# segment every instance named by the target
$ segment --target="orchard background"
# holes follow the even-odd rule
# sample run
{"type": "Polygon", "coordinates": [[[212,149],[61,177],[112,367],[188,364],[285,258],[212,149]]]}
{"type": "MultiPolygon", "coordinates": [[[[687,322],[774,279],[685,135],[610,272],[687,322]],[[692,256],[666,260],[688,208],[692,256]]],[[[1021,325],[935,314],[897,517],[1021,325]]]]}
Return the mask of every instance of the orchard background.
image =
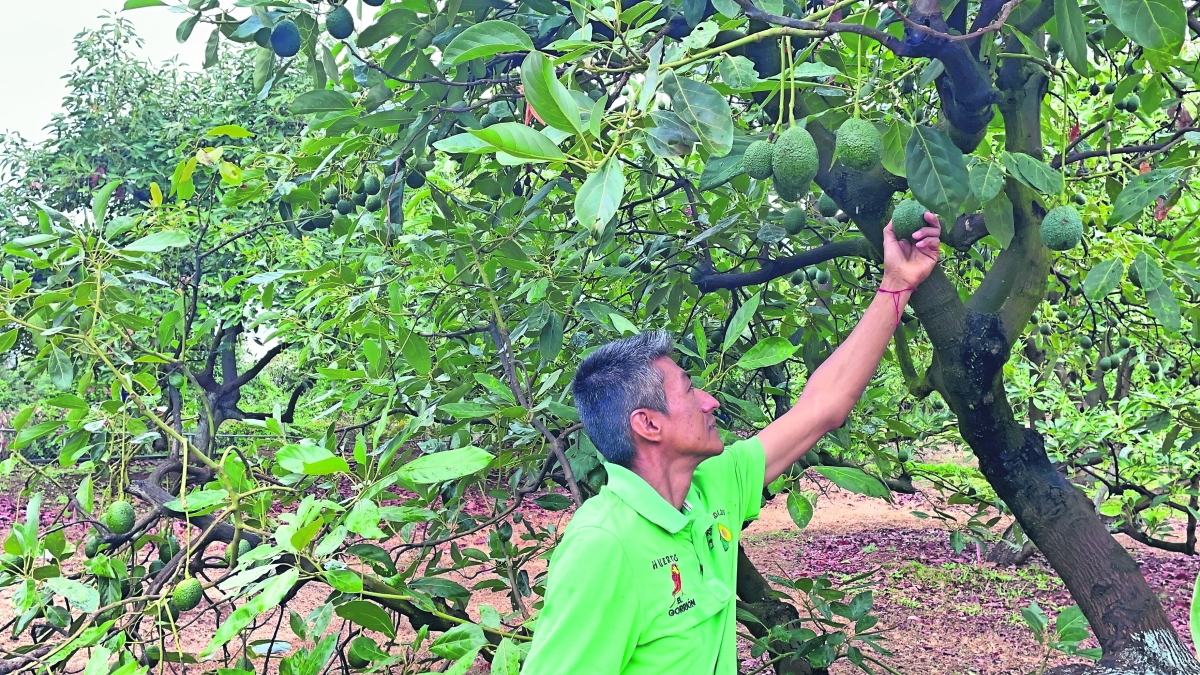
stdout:
{"type": "Polygon", "coordinates": [[[316,675],[329,671],[516,673],[536,624],[546,564],[571,509],[599,491],[606,473],[571,404],[568,382],[582,355],[615,337],[661,326],[677,336],[681,365],[719,399],[727,438],[750,435],[791,406],[807,378],[851,328],[880,281],[880,233],[903,198],[940,215],[944,259],[904,312],[882,369],[850,420],[763,493],[775,522],[748,539],[737,586],[745,672],[925,672],[1200,673],[1187,616],[1200,508],[1200,270],[1197,266],[1200,19],[1195,5],[1173,0],[918,0],[908,3],[693,0],[616,4],[599,0],[351,0],[347,5],[279,0],[128,0],[126,11],[179,13],[178,41],[205,40],[203,72],[143,62],[123,14],[79,35],[64,108],[43,143],[5,135],[0,160],[0,346],[10,511],[0,582],[11,607],[0,671],[131,675],[187,669],[316,675]],[[926,627],[895,608],[933,607],[978,584],[978,607],[926,627]],[[1029,582],[1048,592],[1049,613],[1028,594],[993,608],[994,594],[1029,582]],[[939,632],[960,649],[941,661],[906,634],[939,632]],[[981,641],[962,640],[974,617],[992,610],[1026,625],[983,625],[981,641]],[[855,507],[862,532],[822,520],[855,507]]]}

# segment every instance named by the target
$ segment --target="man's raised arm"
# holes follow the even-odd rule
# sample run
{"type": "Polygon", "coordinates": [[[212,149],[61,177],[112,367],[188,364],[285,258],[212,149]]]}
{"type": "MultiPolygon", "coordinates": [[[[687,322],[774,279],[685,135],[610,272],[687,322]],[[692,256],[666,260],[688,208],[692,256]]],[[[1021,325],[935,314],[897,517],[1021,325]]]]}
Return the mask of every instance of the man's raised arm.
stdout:
{"type": "Polygon", "coordinates": [[[925,217],[930,226],[913,233],[913,242],[896,240],[890,222],[884,231],[884,275],[879,290],[858,324],[847,338],[812,375],[792,409],[758,434],[767,458],[764,484],[769,484],[816,444],[825,433],[841,426],[860,397],[874,374],[912,291],[931,273],[938,259],[940,230],[936,216],[926,212],[925,217]]]}

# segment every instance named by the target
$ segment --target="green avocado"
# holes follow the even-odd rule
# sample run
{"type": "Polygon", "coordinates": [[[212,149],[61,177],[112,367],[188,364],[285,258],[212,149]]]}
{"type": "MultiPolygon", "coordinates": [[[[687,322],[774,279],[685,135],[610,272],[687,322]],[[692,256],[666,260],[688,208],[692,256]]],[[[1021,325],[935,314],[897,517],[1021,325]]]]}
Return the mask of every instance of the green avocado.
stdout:
{"type": "Polygon", "coordinates": [[[1053,208],[1043,219],[1041,229],[1041,237],[1044,244],[1053,251],[1067,251],[1078,245],[1082,237],[1083,227],[1080,216],[1073,207],[1064,205],[1053,208]]]}
{"type": "Polygon", "coordinates": [[[270,38],[270,43],[273,50],[279,57],[291,57],[298,53],[301,47],[300,33],[295,23],[288,19],[283,19],[274,26],[270,38]]]}
{"type": "Polygon", "coordinates": [[[168,534],[158,545],[158,558],[164,563],[168,562],[173,559],[176,554],[180,551],[181,547],[180,543],[174,534],[168,534]]]}
{"type": "Polygon", "coordinates": [[[790,276],[790,282],[794,285],[799,286],[805,284],[807,280],[807,276],[804,270],[797,270],[790,276]]]}
{"type": "Polygon", "coordinates": [[[1140,105],[1140,98],[1135,94],[1131,94],[1124,102],[1124,109],[1129,112],[1136,112],[1140,105]]]}
{"type": "Polygon", "coordinates": [[[132,506],[128,502],[122,501],[117,501],[110,505],[106,514],[106,522],[109,529],[116,534],[126,534],[132,530],[136,519],[136,514],[132,506]]]}
{"type": "Polygon", "coordinates": [[[882,136],[873,124],[869,120],[851,118],[847,120],[836,130],[835,152],[839,162],[851,169],[862,172],[869,171],[881,161],[884,149],[882,136]]]}
{"type": "Polygon", "coordinates": [[[821,215],[827,217],[831,217],[835,216],[839,210],[839,207],[835,200],[827,194],[823,193],[818,200],[818,210],[821,215]]]}
{"type": "Polygon", "coordinates": [[[491,113],[486,113],[481,116],[479,121],[481,126],[485,128],[489,127],[498,123],[500,119],[495,115],[491,113]]]}
{"type": "Polygon", "coordinates": [[[1093,345],[1092,339],[1088,336],[1084,336],[1080,338],[1080,346],[1085,349],[1090,349],[1093,345]]]}
{"type": "Polygon", "coordinates": [[[367,200],[365,206],[368,212],[374,213],[380,211],[382,208],[382,200],[380,196],[376,195],[372,195],[367,200]]]}
{"type": "Polygon", "coordinates": [[[352,201],[345,199],[338,200],[336,207],[337,211],[342,215],[347,215],[353,211],[355,207],[354,203],[352,201]]]}
{"type": "Polygon", "coordinates": [[[424,176],[418,172],[413,171],[408,174],[405,180],[407,186],[412,189],[421,189],[425,184],[426,180],[424,176]]]}
{"type": "Polygon", "coordinates": [[[784,229],[790,235],[796,235],[804,229],[807,223],[806,213],[802,207],[794,207],[785,212],[782,223],[784,229]]]}
{"type": "Polygon", "coordinates": [[[363,180],[363,190],[370,195],[375,195],[380,192],[381,186],[379,179],[373,174],[367,174],[363,180]]]}
{"type": "Polygon", "coordinates": [[[915,200],[905,199],[898,204],[892,214],[893,229],[897,240],[906,239],[910,240],[914,233],[928,225],[924,217],[926,210],[924,206],[915,200]]]}
{"type": "Polygon", "coordinates": [[[617,262],[617,266],[622,268],[627,267],[632,263],[632,258],[628,253],[623,253],[618,256],[617,262]]]}
{"type": "Polygon", "coordinates": [[[350,36],[354,30],[354,23],[353,18],[350,12],[344,5],[340,5],[331,10],[326,17],[326,29],[329,34],[336,39],[341,40],[350,36]]]}
{"type": "Polygon", "coordinates": [[[357,206],[365,206],[367,199],[367,194],[364,192],[356,192],[352,194],[352,202],[357,206]]]}
{"type": "Polygon", "coordinates": [[[1147,367],[1148,371],[1152,374],[1158,374],[1161,368],[1160,364],[1156,362],[1148,362],[1147,367]]]}
{"type": "Polygon", "coordinates": [[[325,189],[322,196],[326,204],[333,206],[337,204],[340,198],[339,192],[336,187],[331,186],[325,189]]]}
{"type": "Polygon", "coordinates": [[[781,134],[775,146],[772,158],[772,172],[778,187],[787,189],[789,193],[801,196],[808,193],[810,186],[818,171],[819,157],[815,142],[808,131],[798,126],[791,126],[781,134]]]}
{"type": "Polygon", "coordinates": [[[413,42],[414,49],[422,50],[430,46],[435,36],[433,32],[427,28],[422,28],[415,36],[413,42]]]}
{"type": "Polygon", "coordinates": [[[178,584],[175,588],[172,595],[172,600],[177,608],[183,612],[190,611],[199,605],[202,595],[202,589],[200,581],[195,578],[188,578],[178,584]]]}
{"type": "Polygon", "coordinates": [[[1060,322],[1066,322],[1069,317],[1068,313],[1062,310],[1056,311],[1056,319],[1060,322]]]}
{"type": "Polygon", "coordinates": [[[1039,332],[1043,335],[1047,336],[1052,334],[1053,330],[1049,324],[1041,324],[1039,327],[1039,332]]]}
{"type": "Polygon", "coordinates": [[[765,140],[759,140],[751,143],[747,148],[742,160],[743,166],[747,174],[756,179],[764,180],[772,176],[772,160],[774,153],[774,146],[765,140]]]}
{"type": "MultiPolygon", "coordinates": [[[[238,556],[239,560],[249,553],[251,549],[250,543],[246,539],[242,539],[239,541],[238,552],[238,556]]],[[[232,547],[227,546],[226,551],[226,559],[227,563],[232,564],[232,555],[233,551],[232,547]]]]}

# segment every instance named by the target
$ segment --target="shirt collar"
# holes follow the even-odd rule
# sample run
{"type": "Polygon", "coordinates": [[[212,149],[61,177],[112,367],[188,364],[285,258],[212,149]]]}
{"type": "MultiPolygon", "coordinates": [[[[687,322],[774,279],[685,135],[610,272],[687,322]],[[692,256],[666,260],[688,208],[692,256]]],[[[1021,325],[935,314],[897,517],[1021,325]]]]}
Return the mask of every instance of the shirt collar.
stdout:
{"type": "Polygon", "coordinates": [[[611,463],[604,463],[608,474],[607,486],[631,508],[648,520],[665,530],[670,534],[677,534],[693,519],[676,509],[642,478],[627,468],[611,463]]]}

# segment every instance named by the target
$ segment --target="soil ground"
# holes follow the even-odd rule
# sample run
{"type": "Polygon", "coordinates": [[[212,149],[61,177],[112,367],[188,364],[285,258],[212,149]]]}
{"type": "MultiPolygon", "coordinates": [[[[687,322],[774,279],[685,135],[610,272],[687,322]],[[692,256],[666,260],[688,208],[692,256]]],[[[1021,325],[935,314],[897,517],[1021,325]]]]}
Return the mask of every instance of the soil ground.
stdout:
{"type": "MultiPolygon", "coordinates": [[[[984,560],[973,544],[957,555],[950,545],[947,528],[941,521],[915,516],[912,511],[932,512],[935,505],[966,520],[966,510],[946,506],[931,489],[915,495],[898,495],[894,504],[851,494],[817,477],[814,488],[820,495],[814,517],[802,532],[790,519],[782,496],[765,506],[759,519],[742,533],[747,553],[763,573],[790,577],[828,575],[836,582],[873,568],[874,610],[886,635],[885,647],[895,654],[883,661],[900,672],[927,675],[1024,675],[1038,672],[1042,666],[1085,661],[1055,652],[1048,656],[1021,619],[1020,610],[1035,601],[1053,619],[1061,609],[1073,604],[1059,579],[1038,554],[1020,568],[999,569],[984,560]]],[[[1181,635],[1188,642],[1187,616],[1193,585],[1200,571],[1200,559],[1158,551],[1119,536],[1154,587],[1181,635]]],[[[198,654],[205,647],[219,622],[228,616],[228,608],[218,616],[198,610],[183,616],[180,646],[185,653],[198,654]]],[[[313,584],[305,587],[288,606],[302,617],[326,601],[327,589],[313,584]]],[[[480,607],[488,603],[504,614],[513,610],[506,594],[479,590],[467,612],[478,620],[480,607]]],[[[954,449],[920,456],[921,461],[971,464],[970,455],[954,449]]],[[[560,531],[569,519],[569,512],[550,513],[535,509],[537,524],[557,523],[560,531]]],[[[12,620],[12,587],[0,593],[0,627],[12,620]]],[[[250,640],[272,640],[278,612],[254,630],[250,640]]],[[[0,497],[0,522],[12,522],[18,516],[11,497],[0,497]]],[[[290,632],[286,615],[276,638],[292,649],[303,643],[290,632]]],[[[754,672],[762,659],[750,659],[749,643],[743,640],[739,650],[745,659],[742,673],[754,672]]],[[[830,669],[834,675],[862,672],[844,659],[830,669]]],[[[191,672],[210,671],[226,664],[210,661],[186,669],[191,672]]],[[[0,635],[0,649],[11,650],[26,640],[12,641],[7,633],[0,635]]],[[[472,673],[489,673],[488,667],[480,660],[472,673]]],[[[481,579],[456,577],[469,587],[481,579]]],[[[346,629],[336,617],[329,630],[346,629]]],[[[1008,523],[1001,521],[994,529],[997,536],[1008,523]]],[[[277,656],[267,671],[277,674],[277,656]]],[[[15,495],[19,487],[15,485],[5,495],[15,495]]],[[[534,564],[530,574],[545,568],[534,564]]]]}

